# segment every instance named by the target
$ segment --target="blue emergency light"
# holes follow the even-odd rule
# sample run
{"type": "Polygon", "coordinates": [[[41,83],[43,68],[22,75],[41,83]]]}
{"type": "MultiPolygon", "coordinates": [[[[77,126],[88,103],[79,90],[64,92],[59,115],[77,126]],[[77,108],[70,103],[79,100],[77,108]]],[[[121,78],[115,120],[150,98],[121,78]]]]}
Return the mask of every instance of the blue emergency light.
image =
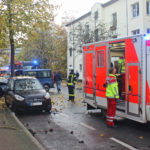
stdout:
{"type": "Polygon", "coordinates": [[[37,60],[33,60],[33,64],[36,65],[38,65],[38,61],[37,60]]]}
{"type": "Polygon", "coordinates": [[[145,34],[144,36],[144,40],[150,40],[150,34],[145,34]]]}

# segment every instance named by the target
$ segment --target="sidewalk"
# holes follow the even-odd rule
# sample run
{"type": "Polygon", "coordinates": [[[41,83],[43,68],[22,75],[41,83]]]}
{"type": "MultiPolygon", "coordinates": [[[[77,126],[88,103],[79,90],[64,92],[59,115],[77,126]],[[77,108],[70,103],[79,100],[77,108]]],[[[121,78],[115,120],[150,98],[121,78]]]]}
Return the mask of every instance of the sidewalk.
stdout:
{"type": "Polygon", "coordinates": [[[0,100],[0,150],[44,150],[40,144],[37,141],[27,130],[19,121],[14,114],[11,113],[9,109],[5,107],[6,106],[1,103],[3,103],[1,99],[0,100]]]}

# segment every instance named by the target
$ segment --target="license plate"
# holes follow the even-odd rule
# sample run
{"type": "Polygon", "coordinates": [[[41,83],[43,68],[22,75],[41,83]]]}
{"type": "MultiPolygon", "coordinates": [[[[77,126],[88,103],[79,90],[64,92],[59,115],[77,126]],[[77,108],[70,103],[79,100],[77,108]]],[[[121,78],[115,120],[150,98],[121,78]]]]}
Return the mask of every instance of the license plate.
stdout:
{"type": "Polygon", "coordinates": [[[31,106],[37,106],[42,105],[42,102],[36,102],[31,104],[33,105],[31,106]]]}

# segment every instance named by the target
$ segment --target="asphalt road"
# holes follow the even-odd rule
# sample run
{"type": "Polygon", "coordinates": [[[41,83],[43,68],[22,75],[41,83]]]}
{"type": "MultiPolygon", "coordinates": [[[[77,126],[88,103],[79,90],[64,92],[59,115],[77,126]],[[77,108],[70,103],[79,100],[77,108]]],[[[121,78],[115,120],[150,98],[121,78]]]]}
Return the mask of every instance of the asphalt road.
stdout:
{"type": "Polygon", "coordinates": [[[47,150],[107,150],[124,150],[128,149],[133,150],[150,150],[150,124],[142,124],[132,121],[126,119],[118,121],[118,128],[109,128],[106,126],[105,117],[100,113],[92,114],[88,114],[86,110],[86,106],[83,101],[82,91],[76,89],[76,95],[75,104],[68,101],[67,87],[63,87],[62,94],[57,94],[56,89],[52,89],[50,91],[53,103],[53,109],[51,114],[49,114],[38,112],[32,112],[23,114],[18,116],[18,117],[23,123],[26,127],[39,141],[43,146],[47,150]]]}

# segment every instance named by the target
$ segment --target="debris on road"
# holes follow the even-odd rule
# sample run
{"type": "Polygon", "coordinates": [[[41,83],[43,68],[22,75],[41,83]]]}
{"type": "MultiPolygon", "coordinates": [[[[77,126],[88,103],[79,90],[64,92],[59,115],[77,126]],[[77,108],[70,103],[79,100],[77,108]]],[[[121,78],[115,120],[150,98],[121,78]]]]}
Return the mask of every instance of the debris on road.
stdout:
{"type": "Polygon", "coordinates": [[[33,129],[28,129],[29,133],[30,132],[34,137],[36,133],[37,132],[33,131],[33,129]]]}
{"type": "Polygon", "coordinates": [[[142,140],[143,138],[143,136],[141,136],[138,138],[142,140]]]}
{"type": "Polygon", "coordinates": [[[80,143],[84,143],[84,141],[82,140],[80,141],[78,142],[80,143]]]}
{"type": "Polygon", "coordinates": [[[75,132],[71,131],[70,134],[73,134],[75,132]]]}
{"type": "Polygon", "coordinates": [[[53,129],[51,128],[50,127],[49,132],[53,132],[53,129]]]}
{"type": "Polygon", "coordinates": [[[105,136],[103,135],[105,134],[100,134],[101,137],[105,136]]]}

